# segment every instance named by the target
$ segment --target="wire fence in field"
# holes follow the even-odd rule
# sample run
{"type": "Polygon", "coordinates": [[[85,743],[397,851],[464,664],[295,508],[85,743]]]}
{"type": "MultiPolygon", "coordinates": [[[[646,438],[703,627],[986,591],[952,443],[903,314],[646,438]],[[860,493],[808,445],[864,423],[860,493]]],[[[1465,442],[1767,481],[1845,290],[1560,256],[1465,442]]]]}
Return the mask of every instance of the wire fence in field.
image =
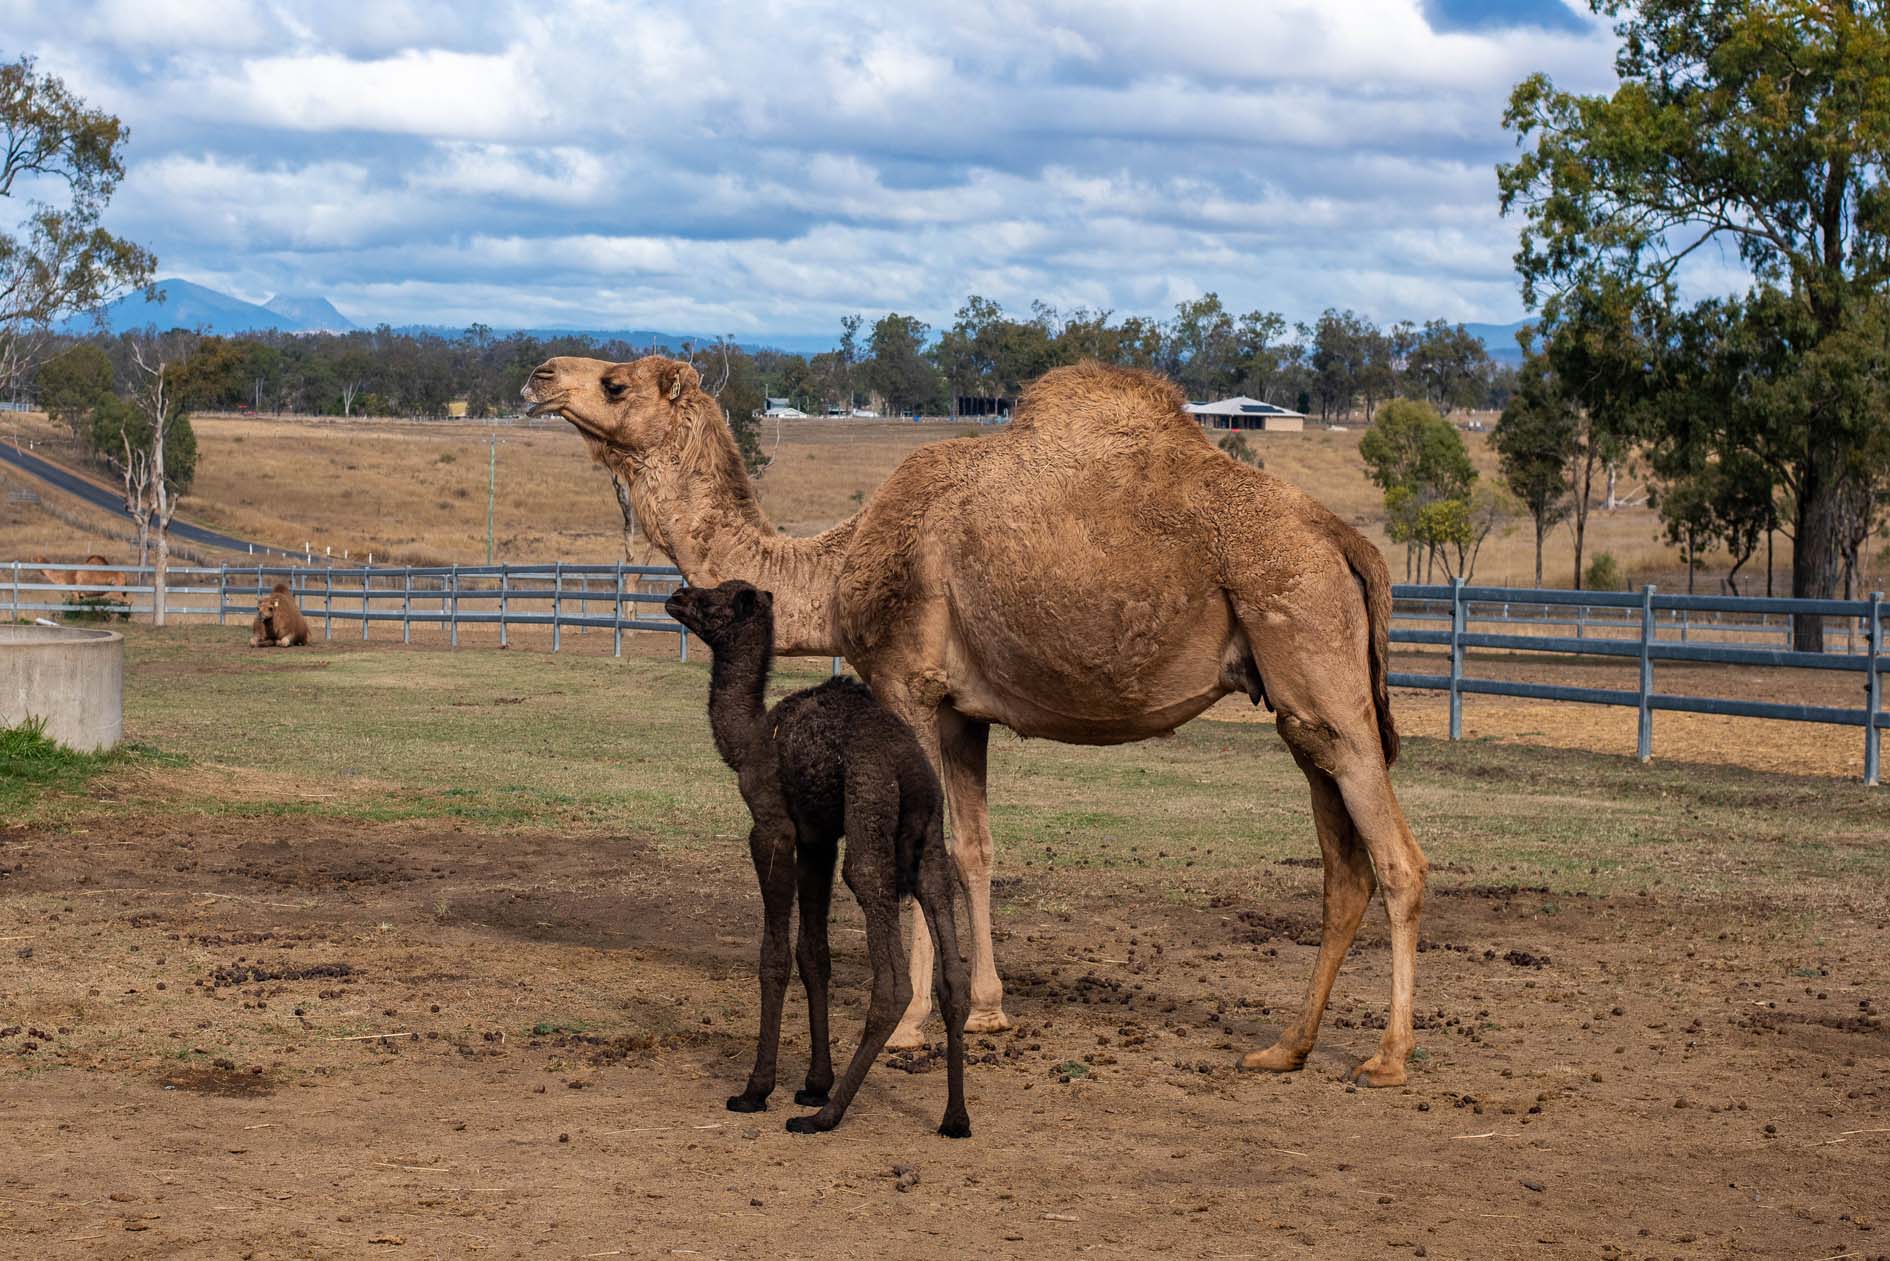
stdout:
{"type": "MultiPolygon", "coordinates": [[[[1883,707],[1882,676],[1890,664],[1882,645],[1884,602],[1880,592],[1859,601],[1665,594],[1650,585],[1635,593],[1467,586],[1454,581],[1448,585],[1396,585],[1393,644],[1447,650],[1448,673],[1391,672],[1391,685],[1448,694],[1450,739],[1461,739],[1463,697],[1477,694],[1633,708],[1638,712],[1637,756],[1644,762],[1653,756],[1653,714],[1661,710],[1859,727],[1864,733],[1863,777],[1870,785],[1879,782],[1881,731],[1890,725],[1883,707]],[[1654,689],[1657,663],[1842,671],[1860,675],[1861,707],[1666,693],[1654,689]],[[1638,666],[1636,688],[1602,688],[1474,676],[1464,670],[1467,652],[1558,654],[1613,659],[1638,666]],[[1793,628],[1806,618],[1818,621],[1828,650],[1808,653],[1794,648],[1793,628]]],[[[441,627],[455,647],[464,628],[493,628],[502,647],[521,629],[549,630],[551,652],[560,652],[566,631],[610,633],[613,653],[621,656],[625,632],[675,634],[679,658],[688,659],[689,635],[660,606],[684,578],[674,567],[569,563],[401,568],[171,566],[161,587],[151,567],[0,563],[0,614],[16,620],[75,612],[142,615],[248,624],[258,595],[286,582],[313,630],[325,639],[352,633],[367,641],[377,626],[411,643],[416,627],[441,627]]]]}

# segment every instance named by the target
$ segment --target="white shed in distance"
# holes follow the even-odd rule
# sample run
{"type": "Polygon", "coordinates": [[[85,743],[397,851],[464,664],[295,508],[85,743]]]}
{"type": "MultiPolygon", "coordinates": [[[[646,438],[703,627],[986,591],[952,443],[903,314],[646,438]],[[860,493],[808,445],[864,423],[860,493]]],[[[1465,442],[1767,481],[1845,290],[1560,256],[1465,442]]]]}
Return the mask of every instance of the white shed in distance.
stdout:
{"type": "Polygon", "coordinates": [[[1305,416],[1301,413],[1243,396],[1238,396],[1210,403],[1189,403],[1184,408],[1206,427],[1218,429],[1300,432],[1304,429],[1305,416]]]}

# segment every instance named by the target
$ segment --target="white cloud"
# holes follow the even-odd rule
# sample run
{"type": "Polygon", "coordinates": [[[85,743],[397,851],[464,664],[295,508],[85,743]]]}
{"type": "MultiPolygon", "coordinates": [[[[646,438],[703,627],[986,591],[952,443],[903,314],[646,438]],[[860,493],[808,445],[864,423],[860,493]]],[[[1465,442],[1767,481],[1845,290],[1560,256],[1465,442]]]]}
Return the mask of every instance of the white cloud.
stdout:
{"type": "Polygon", "coordinates": [[[901,309],[943,323],[970,290],[1024,309],[1032,298],[1153,315],[1207,288],[1239,310],[1259,307],[1306,319],[1331,304],[1378,317],[1512,318],[1520,308],[1511,267],[1515,228],[1497,215],[1492,165],[1511,151],[1499,121],[1509,86],[1534,69],[1586,89],[1605,86],[1612,48],[1605,30],[1433,30],[1418,0],[962,0],[952,7],[834,0],[499,0],[483,5],[411,0],[305,6],[285,0],[106,0],[79,7],[0,0],[0,13],[42,60],[133,126],[130,174],[112,210],[113,223],[156,248],[166,273],[238,278],[252,290],[323,290],[361,320],[663,326],[702,331],[826,330],[843,311],[901,309]]]}

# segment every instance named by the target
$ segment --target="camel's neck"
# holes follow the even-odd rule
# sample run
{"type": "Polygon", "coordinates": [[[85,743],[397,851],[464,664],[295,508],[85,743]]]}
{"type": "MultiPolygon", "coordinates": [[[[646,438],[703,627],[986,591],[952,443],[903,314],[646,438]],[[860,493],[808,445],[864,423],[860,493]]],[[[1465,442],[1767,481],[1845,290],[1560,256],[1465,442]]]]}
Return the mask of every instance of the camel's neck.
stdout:
{"type": "Polygon", "coordinates": [[[765,638],[756,643],[714,650],[709,701],[709,715],[713,740],[724,762],[741,775],[754,769],[764,748],[765,692],[772,661],[772,646],[765,638]]]}
{"type": "Polygon", "coordinates": [[[811,539],[780,536],[764,514],[715,402],[707,397],[693,420],[694,431],[639,466],[628,462],[621,466],[640,525],[694,586],[713,586],[732,579],[742,579],[773,594],[777,651],[787,655],[836,655],[838,650],[832,605],[845,548],[856,525],[852,518],[811,539]]]}

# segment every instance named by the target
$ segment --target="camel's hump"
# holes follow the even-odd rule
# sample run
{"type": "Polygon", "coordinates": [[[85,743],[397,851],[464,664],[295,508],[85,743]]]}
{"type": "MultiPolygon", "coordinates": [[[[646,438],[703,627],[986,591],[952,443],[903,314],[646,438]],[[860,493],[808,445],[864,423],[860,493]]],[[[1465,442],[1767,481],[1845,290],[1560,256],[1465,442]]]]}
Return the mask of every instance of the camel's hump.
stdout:
{"type": "Polygon", "coordinates": [[[1012,419],[1013,431],[1079,441],[1087,437],[1139,438],[1146,441],[1166,438],[1206,443],[1198,424],[1183,408],[1186,396],[1172,381],[1150,372],[1108,365],[1092,360],[1051,370],[1022,390],[1012,419]]]}

